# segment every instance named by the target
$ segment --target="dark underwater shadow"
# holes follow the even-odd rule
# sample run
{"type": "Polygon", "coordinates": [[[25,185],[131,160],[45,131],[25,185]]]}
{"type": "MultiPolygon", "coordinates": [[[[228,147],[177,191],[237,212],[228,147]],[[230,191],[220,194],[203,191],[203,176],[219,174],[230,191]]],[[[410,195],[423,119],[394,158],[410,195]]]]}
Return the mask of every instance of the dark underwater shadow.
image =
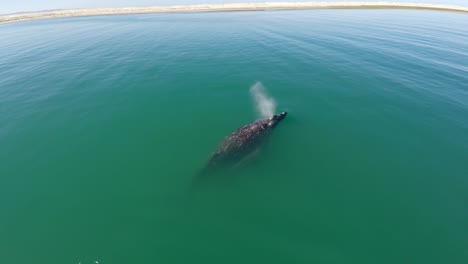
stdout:
{"type": "Polygon", "coordinates": [[[259,159],[258,154],[254,154],[257,155],[253,157],[249,157],[249,160],[245,160],[237,162],[216,164],[210,164],[199,171],[193,176],[190,188],[193,190],[199,189],[222,188],[228,188],[235,183],[240,181],[248,175],[251,169],[259,159]]]}

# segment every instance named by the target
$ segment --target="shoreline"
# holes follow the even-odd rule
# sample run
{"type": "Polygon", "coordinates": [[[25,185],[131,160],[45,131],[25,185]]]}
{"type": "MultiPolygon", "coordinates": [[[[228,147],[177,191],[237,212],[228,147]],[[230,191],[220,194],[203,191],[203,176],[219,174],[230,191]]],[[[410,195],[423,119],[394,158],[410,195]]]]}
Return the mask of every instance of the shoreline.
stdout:
{"type": "Polygon", "coordinates": [[[448,5],[417,3],[377,2],[265,2],[263,3],[243,3],[221,4],[207,4],[187,5],[165,6],[143,7],[113,8],[77,9],[71,9],[48,11],[23,13],[0,16],[0,25],[5,24],[35,20],[58,18],[74,17],[113,15],[144,14],[159,13],[180,13],[203,12],[224,12],[247,11],[293,10],[333,9],[407,9],[428,10],[458,12],[468,13],[468,7],[448,5]]]}

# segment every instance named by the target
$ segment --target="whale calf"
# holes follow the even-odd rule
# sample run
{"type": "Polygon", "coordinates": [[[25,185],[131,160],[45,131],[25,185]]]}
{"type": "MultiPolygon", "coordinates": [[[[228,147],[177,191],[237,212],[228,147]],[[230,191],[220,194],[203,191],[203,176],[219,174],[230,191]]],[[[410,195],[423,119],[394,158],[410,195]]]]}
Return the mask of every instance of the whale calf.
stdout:
{"type": "Polygon", "coordinates": [[[245,159],[257,151],[261,145],[268,137],[276,126],[284,119],[288,112],[282,112],[269,118],[268,118],[255,121],[239,128],[229,135],[225,139],[218,147],[206,164],[204,171],[221,166],[235,166],[241,163],[245,159]]]}

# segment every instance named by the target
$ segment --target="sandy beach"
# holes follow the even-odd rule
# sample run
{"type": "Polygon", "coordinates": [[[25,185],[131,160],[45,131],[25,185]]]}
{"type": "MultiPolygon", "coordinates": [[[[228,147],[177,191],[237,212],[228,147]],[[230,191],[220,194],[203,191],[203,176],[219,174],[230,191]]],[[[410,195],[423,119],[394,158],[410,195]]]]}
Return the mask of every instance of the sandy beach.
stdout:
{"type": "Polygon", "coordinates": [[[468,12],[468,7],[448,5],[417,3],[378,2],[269,2],[263,3],[243,3],[221,4],[193,5],[162,6],[148,7],[109,8],[59,10],[39,12],[22,13],[0,16],[0,24],[10,23],[33,20],[55,18],[89,16],[112,15],[135,14],[162,13],[204,12],[250,11],[283,10],[331,9],[411,9],[432,10],[462,12],[468,12]]]}

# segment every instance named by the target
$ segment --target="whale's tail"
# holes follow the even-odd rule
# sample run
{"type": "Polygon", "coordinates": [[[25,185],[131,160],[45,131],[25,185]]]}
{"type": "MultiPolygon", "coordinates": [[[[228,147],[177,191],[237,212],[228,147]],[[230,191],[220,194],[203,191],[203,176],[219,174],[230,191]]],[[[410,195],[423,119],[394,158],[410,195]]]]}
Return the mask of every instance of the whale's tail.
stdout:
{"type": "Polygon", "coordinates": [[[221,157],[220,159],[219,154],[215,153],[206,161],[206,162],[204,166],[197,172],[195,179],[201,178],[205,178],[216,173],[218,171],[222,170],[224,166],[222,166],[221,157]]]}

